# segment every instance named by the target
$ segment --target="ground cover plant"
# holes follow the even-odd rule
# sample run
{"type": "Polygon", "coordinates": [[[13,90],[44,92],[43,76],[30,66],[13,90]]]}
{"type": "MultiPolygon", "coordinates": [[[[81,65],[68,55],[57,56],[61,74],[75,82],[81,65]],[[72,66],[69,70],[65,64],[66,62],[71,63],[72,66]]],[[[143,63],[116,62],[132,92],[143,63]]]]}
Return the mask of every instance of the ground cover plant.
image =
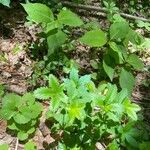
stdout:
{"type": "MultiPolygon", "coordinates": [[[[108,12],[105,15],[107,23],[100,27],[99,22],[87,17],[82,17],[75,13],[75,9],[71,10],[67,7],[63,7],[63,2],[35,0],[36,1],[22,1],[20,6],[22,11],[24,10],[26,14],[25,28],[29,30],[33,27],[39,29],[34,38],[33,30],[30,34],[34,40],[25,45],[25,52],[27,55],[23,58],[24,53],[19,54],[16,50],[21,46],[18,43],[12,50],[14,56],[19,56],[19,63],[16,63],[14,68],[21,68],[23,72],[27,71],[29,74],[25,79],[30,85],[26,91],[22,93],[15,93],[2,82],[0,85],[0,118],[2,122],[2,126],[7,127],[6,134],[16,137],[16,142],[15,149],[19,149],[17,144],[22,144],[25,150],[46,149],[71,150],[82,150],[87,149],[92,150],[97,149],[116,150],[135,150],[143,150],[150,146],[150,128],[144,113],[149,105],[149,101],[146,101],[147,107],[143,107],[143,102],[134,100],[134,96],[139,74],[147,74],[142,83],[145,87],[149,87],[149,81],[147,77],[149,73],[148,62],[148,52],[150,41],[148,38],[149,32],[149,23],[142,21],[129,21],[122,17],[118,12],[120,7],[126,8],[126,4],[130,6],[127,11],[133,13],[138,10],[135,5],[141,6],[141,2],[135,1],[121,2],[117,0],[108,1],[106,0],[98,3],[108,12]],[[81,62],[81,53],[88,53],[83,59],[87,59],[86,65],[81,62]],[[26,60],[32,67],[32,72],[25,67],[26,60]],[[138,28],[147,34],[141,34],[134,29],[138,28]],[[3,126],[3,121],[8,124],[3,126]],[[78,62],[73,58],[78,58],[78,62]]],[[[0,2],[7,10],[15,6],[13,1],[0,1],[0,2]]],[[[6,53],[2,50],[3,64],[10,56],[15,61],[16,58],[6,53]]],[[[6,142],[1,142],[0,149],[9,149],[10,145],[6,142]]],[[[78,4],[89,4],[98,2],[73,1],[78,4]]],[[[11,75],[4,71],[1,76],[7,76],[8,84],[11,75]]],[[[141,15],[148,8],[145,6],[141,15]]],[[[15,76],[22,73],[18,72],[15,76]]],[[[143,0],[143,4],[147,3],[143,0]]],[[[12,70],[10,66],[8,70],[12,70]]]]}

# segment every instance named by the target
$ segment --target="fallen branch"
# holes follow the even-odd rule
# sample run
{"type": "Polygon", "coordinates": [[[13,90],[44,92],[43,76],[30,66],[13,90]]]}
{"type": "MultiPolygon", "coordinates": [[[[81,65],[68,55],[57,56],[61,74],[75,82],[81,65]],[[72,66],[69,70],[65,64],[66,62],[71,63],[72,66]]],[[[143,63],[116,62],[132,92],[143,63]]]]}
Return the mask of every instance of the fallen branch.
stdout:
{"type": "MultiPolygon", "coordinates": [[[[92,11],[102,12],[106,14],[107,12],[108,14],[108,10],[105,8],[96,7],[96,6],[85,5],[72,3],[72,2],[65,1],[61,3],[65,6],[69,6],[69,7],[82,9],[92,11]]],[[[129,19],[136,20],[142,20],[140,21],[150,22],[150,19],[143,18],[143,17],[134,16],[129,14],[123,13],[119,13],[121,16],[129,19]]]]}

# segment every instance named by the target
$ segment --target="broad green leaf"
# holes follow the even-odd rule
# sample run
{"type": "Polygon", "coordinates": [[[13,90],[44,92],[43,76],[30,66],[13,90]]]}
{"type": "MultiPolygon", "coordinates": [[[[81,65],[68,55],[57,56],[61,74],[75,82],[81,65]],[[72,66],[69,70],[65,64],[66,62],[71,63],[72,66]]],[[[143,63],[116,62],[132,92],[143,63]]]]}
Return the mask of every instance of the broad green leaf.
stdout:
{"type": "Polygon", "coordinates": [[[135,84],[135,79],[131,72],[129,72],[123,68],[122,69],[119,79],[119,82],[122,89],[127,89],[129,95],[131,95],[133,89],[135,84]]]}
{"type": "Polygon", "coordinates": [[[22,4],[22,5],[27,13],[29,17],[31,20],[32,21],[38,23],[47,23],[45,24],[49,23],[54,20],[54,17],[52,12],[50,8],[43,4],[39,3],[28,3],[26,4],[22,4]]]}
{"type": "Polygon", "coordinates": [[[122,62],[123,61],[123,57],[122,52],[119,46],[114,42],[109,42],[109,44],[112,50],[116,52],[118,54],[119,58],[119,62],[122,62]]]}
{"type": "Polygon", "coordinates": [[[9,7],[10,3],[10,0],[0,0],[0,4],[2,4],[8,7],[9,7]]]}
{"type": "Polygon", "coordinates": [[[59,30],[59,31],[53,34],[49,35],[48,35],[47,39],[48,49],[48,53],[49,55],[53,54],[56,49],[61,47],[65,42],[67,38],[67,35],[63,32],[59,30]]]}
{"type": "Polygon", "coordinates": [[[115,67],[110,56],[109,55],[105,55],[103,61],[103,66],[104,70],[112,82],[113,78],[115,69],[115,67]]]}
{"type": "Polygon", "coordinates": [[[123,42],[126,47],[128,47],[129,42],[133,43],[134,44],[139,45],[143,43],[143,37],[138,34],[138,33],[131,29],[129,29],[129,31],[125,38],[123,42]]]}
{"type": "Polygon", "coordinates": [[[36,150],[36,144],[34,142],[30,141],[26,143],[24,147],[24,150],[36,150]]]}
{"type": "Polygon", "coordinates": [[[4,107],[4,109],[3,107],[0,111],[0,118],[2,118],[6,120],[8,120],[12,118],[16,113],[15,110],[12,110],[4,107]]]}
{"type": "Polygon", "coordinates": [[[136,149],[137,147],[138,149],[138,143],[135,138],[130,135],[131,134],[126,134],[125,139],[126,137],[126,140],[130,145],[136,149]]]}
{"type": "Polygon", "coordinates": [[[7,144],[1,144],[0,146],[0,150],[9,150],[9,145],[7,144]]]}
{"type": "Polygon", "coordinates": [[[34,96],[39,99],[45,100],[49,98],[50,98],[50,92],[51,92],[50,88],[44,87],[40,87],[42,88],[38,88],[38,89],[34,91],[34,96]]]}
{"type": "Polygon", "coordinates": [[[128,100],[125,100],[123,104],[124,104],[125,110],[125,111],[130,118],[135,121],[137,121],[137,114],[136,113],[142,109],[136,104],[132,103],[128,100]]]}
{"type": "Polygon", "coordinates": [[[30,117],[25,116],[20,113],[17,114],[13,117],[16,123],[20,124],[24,124],[28,123],[31,119],[30,117]]]}
{"type": "Polygon", "coordinates": [[[34,119],[35,119],[41,114],[42,110],[42,104],[38,103],[33,104],[35,105],[30,105],[29,110],[30,108],[30,117],[34,119]],[[37,110],[37,108],[38,108],[38,109],[37,110]]]}
{"type": "Polygon", "coordinates": [[[18,132],[17,136],[20,141],[23,141],[27,139],[28,138],[28,134],[24,132],[20,131],[21,132],[18,132]]]}
{"type": "Polygon", "coordinates": [[[35,132],[36,128],[34,127],[30,127],[30,129],[26,132],[29,134],[31,134],[35,132]]]}
{"type": "Polygon", "coordinates": [[[132,66],[134,67],[134,69],[140,70],[144,68],[144,64],[143,63],[136,54],[133,54],[129,55],[129,56],[126,61],[132,66]]]}
{"type": "Polygon", "coordinates": [[[76,14],[69,10],[65,8],[63,8],[58,15],[58,21],[62,24],[75,27],[80,26],[84,23],[83,22],[76,14]]]}
{"type": "Polygon", "coordinates": [[[119,22],[116,22],[111,25],[110,30],[110,37],[113,41],[113,39],[117,40],[120,39],[124,39],[129,31],[129,24],[127,22],[123,21],[119,22]]]}
{"type": "Polygon", "coordinates": [[[35,99],[34,95],[30,93],[27,93],[22,96],[22,101],[24,101],[28,103],[28,105],[32,105],[35,101],[35,99]]]}
{"type": "Polygon", "coordinates": [[[107,38],[105,34],[102,30],[98,29],[90,31],[86,33],[84,33],[86,34],[82,36],[79,40],[80,42],[89,46],[94,47],[101,47],[107,43],[107,38]]]}

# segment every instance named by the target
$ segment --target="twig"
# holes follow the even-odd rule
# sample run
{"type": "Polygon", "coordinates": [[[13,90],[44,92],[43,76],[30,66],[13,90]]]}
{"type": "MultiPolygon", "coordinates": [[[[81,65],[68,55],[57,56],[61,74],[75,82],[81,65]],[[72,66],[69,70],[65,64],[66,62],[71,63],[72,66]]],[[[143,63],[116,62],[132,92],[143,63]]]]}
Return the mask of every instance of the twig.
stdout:
{"type": "Polygon", "coordinates": [[[18,137],[16,140],[16,143],[15,150],[19,149],[18,148],[18,137]]]}
{"type": "MultiPolygon", "coordinates": [[[[92,11],[96,11],[106,13],[104,14],[108,13],[108,10],[106,8],[102,8],[94,6],[87,5],[77,4],[71,2],[65,1],[63,2],[62,0],[62,3],[63,5],[71,7],[76,8],[87,10],[92,11]]],[[[139,17],[124,13],[119,13],[121,16],[129,19],[135,20],[139,20],[147,22],[150,22],[150,19],[142,18],[144,17],[139,17]]]]}

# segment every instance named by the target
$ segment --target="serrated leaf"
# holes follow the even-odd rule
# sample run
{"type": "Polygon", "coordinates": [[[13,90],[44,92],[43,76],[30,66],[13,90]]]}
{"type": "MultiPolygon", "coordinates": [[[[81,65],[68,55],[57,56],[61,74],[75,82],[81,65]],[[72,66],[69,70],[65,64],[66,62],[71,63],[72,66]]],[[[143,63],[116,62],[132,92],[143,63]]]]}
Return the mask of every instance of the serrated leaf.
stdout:
{"type": "Polygon", "coordinates": [[[113,79],[114,73],[115,70],[114,65],[110,56],[109,55],[105,55],[103,61],[103,66],[104,70],[112,82],[113,79]]]}
{"type": "Polygon", "coordinates": [[[65,8],[63,8],[58,15],[58,21],[63,24],[66,25],[75,27],[80,26],[84,23],[83,22],[76,14],[69,10],[65,8]]]}
{"type": "Polygon", "coordinates": [[[120,73],[119,83],[122,89],[127,89],[129,95],[131,95],[133,89],[135,84],[135,79],[131,72],[129,72],[123,68],[122,67],[121,75],[120,73]]]}
{"type": "Polygon", "coordinates": [[[94,47],[101,47],[106,44],[107,40],[107,38],[105,34],[102,30],[98,29],[97,30],[93,30],[86,33],[84,33],[86,34],[82,36],[79,40],[80,42],[89,46],[94,47]]]}
{"type": "Polygon", "coordinates": [[[38,89],[34,91],[34,96],[39,99],[45,100],[49,98],[50,98],[50,92],[51,92],[50,88],[44,87],[40,87],[42,88],[38,88],[38,89]]]}
{"type": "Polygon", "coordinates": [[[39,3],[28,3],[26,4],[22,4],[22,5],[24,8],[28,15],[31,20],[32,21],[38,23],[49,23],[54,20],[54,17],[52,12],[50,8],[43,4],[39,3]]]}
{"type": "Polygon", "coordinates": [[[111,25],[110,30],[110,38],[112,39],[116,39],[116,40],[125,38],[127,34],[129,31],[129,24],[127,22],[123,21],[121,22],[116,22],[111,25]]]}
{"type": "Polygon", "coordinates": [[[30,141],[26,143],[24,147],[24,150],[36,150],[37,148],[36,149],[36,144],[34,142],[30,141]]]}
{"type": "Polygon", "coordinates": [[[23,141],[27,139],[28,138],[28,134],[24,132],[20,131],[21,132],[18,132],[17,136],[20,141],[23,141]]]}
{"type": "Polygon", "coordinates": [[[143,63],[136,54],[133,54],[129,55],[129,56],[126,61],[132,66],[134,67],[134,69],[140,70],[144,68],[144,64],[143,63]]]}
{"type": "Polygon", "coordinates": [[[10,0],[0,0],[0,4],[2,4],[8,7],[9,7],[10,3],[10,0]]]}
{"type": "Polygon", "coordinates": [[[56,49],[62,46],[65,42],[67,38],[67,35],[63,32],[61,30],[57,30],[59,31],[50,35],[49,34],[47,38],[48,50],[48,55],[49,55],[53,54],[56,49]]]}

